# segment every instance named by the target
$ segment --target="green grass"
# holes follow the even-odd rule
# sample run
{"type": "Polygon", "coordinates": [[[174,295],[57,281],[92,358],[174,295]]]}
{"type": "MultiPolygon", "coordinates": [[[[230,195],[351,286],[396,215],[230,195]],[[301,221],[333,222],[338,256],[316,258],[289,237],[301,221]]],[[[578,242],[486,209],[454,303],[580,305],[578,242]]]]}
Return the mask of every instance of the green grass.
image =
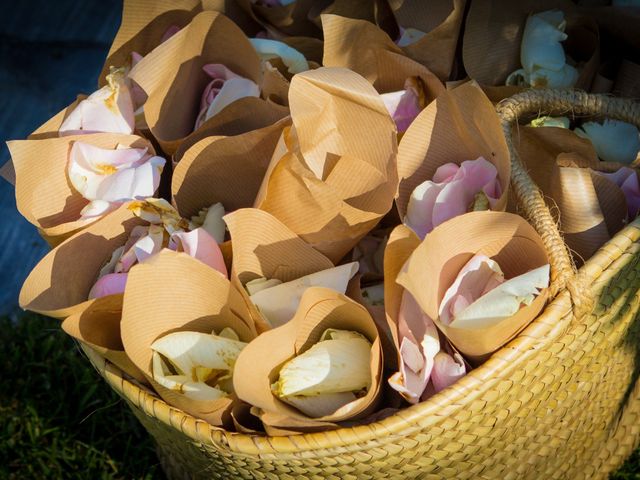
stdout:
{"type": "Polygon", "coordinates": [[[150,479],[163,478],[152,441],[121,399],[103,381],[74,342],[60,329],[58,321],[33,315],[24,317],[16,325],[6,318],[0,319],[0,479],[76,479],[80,478],[103,479],[150,479]]]}
{"type": "MultiPolygon", "coordinates": [[[[16,324],[5,318],[0,319],[0,479],[75,479],[80,478],[103,479],[154,479],[163,477],[151,440],[125,404],[101,379],[75,344],[59,327],[59,321],[27,314],[16,324]]],[[[611,480],[640,480],[640,448],[634,453],[620,470],[611,476],[611,480]]]]}

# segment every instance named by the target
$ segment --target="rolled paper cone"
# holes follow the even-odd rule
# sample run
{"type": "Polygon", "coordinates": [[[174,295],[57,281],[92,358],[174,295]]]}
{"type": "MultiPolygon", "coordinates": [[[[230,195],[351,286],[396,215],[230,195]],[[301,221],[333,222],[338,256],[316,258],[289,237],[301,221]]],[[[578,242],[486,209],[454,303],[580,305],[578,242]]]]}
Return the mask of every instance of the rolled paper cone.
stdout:
{"type": "Polygon", "coordinates": [[[398,317],[404,288],[395,281],[405,263],[420,243],[419,237],[409,228],[404,225],[399,225],[391,232],[384,254],[384,302],[386,314],[386,319],[392,339],[394,344],[395,352],[393,359],[393,365],[391,365],[391,360],[387,359],[387,363],[391,371],[397,371],[402,361],[400,354],[400,347],[401,343],[398,327],[398,317]]]}
{"type": "Polygon", "coordinates": [[[243,11],[232,2],[221,0],[125,0],[123,6],[122,21],[109,51],[102,71],[99,78],[100,87],[105,85],[110,66],[121,67],[130,65],[132,51],[145,56],[161,43],[168,30],[173,27],[183,28],[199,13],[203,11],[218,11],[231,18],[239,26],[251,34],[257,31],[258,26],[245,15],[243,11]]]}
{"type": "Polygon", "coordinates": [[[495,205],[495,210],[505,210],[507,202],[510,173],[510,159],[499,118],[492,104],[475,82],[469,82],[454,89],[446,91],[424,109],[413,122],[403,136],[398,149],[398,174],[400,178],[396,202],[400,218],[404,218],[409,198],[416,187],[425,181],[432,179],[438,167],[450,162],[459,164],[466,160],[474,160],[481,156],[494,165],[497,170],[502,194],[495,205]]]}
{"type": "Polygon", "coordinates": [[[168,333],[187,331],[206,333],[218,332],[228,327],[234,330],[242,342],[249,342],[257,335],[250,321],[243,298],[231,283],[218,272],[185,254],[165,249],[145,262],[134,266],[130,271],[124,296],[121,326],[121,336],[125,351],[135,366],[140,369],[160,396],[168,403],[217,426],[232,426],[230,411],[234,402],[230,396],[211,402],[197,401],[187,398],[179,392],[167,389],[153,380],[151,344],[168,333]]]}
{"type": "Polygon", "coordinates": [[[67,173],[68,157],[73,142],[79,141],[102,148],[113,149],[118,145],[136,148],[147,148],[149,153],[154,156],[155,152],[149,140],[133,135],[99,133],[97,134],[77,135],[36,140],[23,140],[11,141],[7,143],[16,172],[16,202],[18,210],[28,221],[37,227],[50,245],[54,246],[97,220],[96,218],[81,219],[81,211],[90,202],[71,186],[67,173]]]}
{"type": "Polygon", "coordinates": [[[124,351],[120,335],[120,322],[122,310],[122,295],[105,296],[103,300],[94,302],[84,311],[71,315],[62,322],[62,328],[66,333],[90,347],[123,371],[139,382],[147,384],[147,380],[139,369],[133,364],[124,351]]]}
{"type": "Polygon", "coordinates": [[[615,94],[623,97],[632,98],[640,98],[640,65],[625,59],[621,63],[613,88],[615,94]]]}
{"type": "Polygon", "coordinates": [[[560,9],[566,14],[568,40],[564,42],[566,55],[579,63],[580,75],[575,87],[588,90],[599,64],[599,36],[597,26],[589,17],[579,14],[574,4],[568,0],[528,0],[519,2],[503,3],[495,1],[473,2],[468,12],[463,39],[462,56],[465,68],[469,76],[482,85],[493,86],[503,86],[508,75],[521,67],[520,52],[523,33],[527,18],[531,14],[553,9],[560,9]]]}
{"type": "Polygon", "coordinates": [[[353,19],[332,15],[321,15],[324,34],[324,53],[323,64],[328,67],[342,67],[347,68],[361,75],[371,82],[380,94],[404,90],[406,78],[417,76],[423,81],[427,96],[426,100],[428,104],[444,91],[444,87],[441,81],[423,65],[405,56],[400,49],[376,26],[364,20],[353,19]]]}
{"type": "Polygon", "coordinates": [[[591,89],[591,93],[609,93],[613,90],[616,73],[616,67],[615,62],[609,61],[602,64],[597,70],[591,89]]]}
{"type": "MultiPolygon", "coordinates": [[[[172,199],[179,213],[186,218],[196,215],[200,210],[221,201],[227,212],[253,206],[270,162],[273,152],[283,130],[290,122],[290,118],[274,119],[274,123],[243,133],[227,136],[213,135],[204,137],[183,152],[174,170],[172,180],[172,199]]],[[[242,99],[235,104],[244,104],[242,99]]]]}
{"type": "MultiPolygon", "coordinates": [[[[77,99],[70,105],[61,111],[42,125],[27,137],[32,140],[55,137],[59,136],[58,131],[64,120],[78,104],[78,103],[87,97],[84,95],[78,95],[77,99]]],[[[0,169],[0,176],[10,183],[15,186],[16,180],[16,174],[13,162],[10,158],[0,169]]]]}
{"type": "Polygon", "coordinates": [[[312,246],[336,263],[390,210],[397,183],[395,163],[396,128],[379,95],[365,79],[348,70],[339,68],[322,68],[304,72],[293,77],[289,101],[292,114],[293,127],[285,130],[275,151],[254,206],[270,213],[312,246]]]}
{"type": "Polygon", "coordinates": [[[248,282],[257,278],[277,279],[285,283],[313,273],[332,268],[333,264],[329,259],[313,248],[273,216],[259,209],[245,208],[228,214],[224,218],[230,232],[233,244],[232,280],[244,296],[257,329],[262,332],[272,329],[270,325],[250,299],[244,286],[248,282]]]}
{"type": "MultiPolygon", "coordinates": [[[[580,163],[580,166],[597,169],[601,163],[590,140],[580,137],[571,130],[557,127],[531,127],[520,125],[512,136],[520,158],[532,179],[542,191],[548,200],[553,196],[551,190],[551,182],[553,177],[550,173],[555,169],[557,158],[563,154],[569,154],[580,163]]],[[[553,208],[552,202],[549,207],[553,208]]]]}
{"type": "Polygon", "coordinates": [[[279,40],[297,50],[304,55],[308,62],[314,63],[316,68],[322,65],[323,57],[323,41],[317,38],[302,36],[295,36],[291,37],[286,37],[279,40]]]}
{"type": "Polygon", "coordinates": [[[250,0],[237,0],[237,2],[251,17],[254,20],[260,24],[276,39],[286,38],[288,36],[298,36],[321,37],[321,32],[317,26],[309,20],[308,16],[310,11],[314,5],[314,0],[296,0],[285,5],[279,6],[270,6],[257,4],[257,2],[250,0]]]}
{"type": "Polygon", "coordinates": [[[482,211],[468,213],[454,218],[436,227],[413,252],[398,275],[397,282],[412,294],[424,313],[431,318],[452,344],[473,363],[474,359],[482,358],[500,348],[512,339],[538,315],[546,303],[548,289],[544,289],[529,306],[523,307],[515,315],[488,327],[473,329],[458,328],[443,324],[439,319],[439,307],[446,291],[453,283],[463,266],[476,254],[486,255],[498,263],[507,280],[549,263],[542,240],[535,230],[520,216],[502,212],[482,211]]]}
{"type": "Polygon", "coordinates": [[[627,216],[626,200],[622,191],[615,183],[605,177],[596,174],[591,170],[575,164],[576,157],[561,156],[556,167],[552,172],[550,194],[559,211],[560,221],[559,228],[578,265],[589,258],[623,226],[627,216]]]}
{"type": "MultiPolygon", "coordinates": [[[[201,69],[206,64],[222,64],[234,73],[259,85],[261,81],[261,64],[258,55],[245,35],[232,21],[220,13],[212,11],[204,11],[195,16],[188,25],[143,58],[132,70],[129,75],[148,95],[144,108],[145,119],[149,129],[167,154],[175,153],[180,143],[193,132],[203,90],[212,79],[201,69]]],[[[200,127],[205,127],[211,118],[200,127]]]]}
{"type": "Polygon", "coordinates": [[[313,273],[335,267],[333,263],[326,257],[305,242],[275,217],[264,211],[252,208],[244,208],[228,214],[224,218],[230,232],[233,244],[233,268],[242,284],[260,277],[288,282],[313,273]]]}
{"type": "Polygon", "coordinates": [[[319,423],[325,427],[337,426],[337,422],[364,418],[375,410],[379,398],[383,364],[382,351],[375,323],[365,308],[347,297],[325,288],[311,287],[304,293],[297,312],[293,319],[281,327],[265,332],[244,348],[237,360],[235,368],[234,389],[240,399],[254,406],[268,433],[272,427],[277,430],[305,432],[317,429],[319,423]],[[271,386],[278,378],[280,369],[285,362],[307,350],[317,343],[325,330],[330,328],[358,332],[366,337],[372,344],[370,357],[371,375],[370,387],[365,395],[341,407],[331,414],[312,419],[279,399],[272,393],[271,386]]]}
{"type": "MultiPolygon", "coordinates": [[[[600,29],[617,42],[617,45],[624,45],[633,50],[640,50],[640,37],[638,34],[638,23],[640,20],[640,11],[636,8],[628,8],[609,5],[605,6],[590,6],[586,5],[577,7],[578,12],[595,20],[598,24],[600,29]]],[[[604,2],[609,4],[612,2],[604,2]]]]}
{"type": "Polygon", "coordinates": [[[399,24],[403,27],[408,28],[413,27],[427,34],[415,42],[403,48],[404,54],[424,65],[442,80],[448,80],[451,75],[466,4],[466,0],[439,0],[431,2],[428,10],[420,0],[399,2],[398,8],[394,8],[394,12],[399,24]]]}
{"type": "Polygon", "coordinates": [[[56,318],[65,318],[71,315],[79,314],[95,303],[111,302],[108,296],[87,301],[91,289],[98,278],[100,270],[110,259],[114,250],[125,244],[133,227],[147,223],[133,215],[125,204],[62,243],[47,254],[33,269],[23,284],[19,299],[19,303],[22,308],[56,318]]]}

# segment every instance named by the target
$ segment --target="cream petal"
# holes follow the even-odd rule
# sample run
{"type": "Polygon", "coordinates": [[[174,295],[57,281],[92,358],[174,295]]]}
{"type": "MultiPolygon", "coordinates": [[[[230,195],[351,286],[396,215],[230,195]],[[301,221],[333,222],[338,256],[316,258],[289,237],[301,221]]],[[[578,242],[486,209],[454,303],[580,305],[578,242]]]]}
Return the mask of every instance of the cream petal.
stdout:
{"type": "Polygon", "coordinates": [[[301,396],[303,395],[282,397],[281,400],[296,408],[304,414],[311,418],[317,418],[327,416],[332,414],[340,408],[357,399],[356,395],[351,392],[344,392],[340,393],[323,394],[315,396],[301,396]]]}
{"type": "Polygon", "coordinates": [[[414,28],[404,28],[400,27],[401,35],[399,39],[395,43],[400,47],[405,47],[410,45],[418,41],[427,34],[421,31],[414,28]]]}
{"type": "Polygon", "coordinates": [[[251,301],[255,304],[266,319],[274,328],[284,324],[292,318],[296,311],[304,291],[311,286],[330,288],[340,293],[345,294],[348,282],[358,270],[358,262],[352,262],[347,264],[313,273],[289,282],[280,284],[260,291],[250,296],[251,301]]]}
{"type": "Polygon", "coordinates": [[[304,55],[297,50],[282,42],[275,40],[259,38],[253,38],[249,40],[262,60],[268,60],[272,58],[279,57],[288,68],[289,73],[294,74],[309,70],[309,65],[304,55]]]}
{"type": "Polygon", "coordinates": [[[360,391],[369,387],[371,380],[370,362],[371,348],[371,343],[362,336],[350,338],[338,338],[318,342],[306,351],[288,361],[280,370],[279,377],[272,389],[275,395],[282,398],[296,395],[313,396],[317,395],[360,391]]]}
{"type": "Polygon", "coordinates": [[[456,301],[461,297],[466,298],[469,305],[489,290],[504,281],[504,274],[496,262],[484,255],[478,254],[471,258],[458,274],[455,280],[445,293],[440,305],[439,315],[441,320],[445,325],[449,325],[454,319],[453,307],[456,301]]]}
{"type": "Polygon", "coordinates": [[[576,68],[570,65],[566,64],[561,69],[557,70],[542,68],[538,68],[528,74],[528,84],[534,87],[557,88],[569,88],[574,86],[578,80],[579,74],[576,68]]]}
{"type": "Polygon", "coordinates": [[[552,127],[563,128],[568,129],[570,125],[570,121],[568,117],[561,116],[561,117],[542,116],[535,119],[530,122],[529,126],[536,127],[552,127]]]}
{"type": "Polygon", "coordinates": [[[564,14],[559,10],[552,10],[532,15],[528,17],[523,34],[521,49],[521,63],[525,71],[532,72],[537,68],[543,68],[553,70],[561,70],[567,61],[561,41],[566,40],[567,36],[564,32],[564,14]]]}
{"type": "Polygon", "coordinates": [[[476,300],[463,310],[457,313],[450,325],[455,328],[479,329],[486,328],[514,315],[523,305],[529,305],[540,292],[549,285],[549,266],[548,264],[508,280],[489,291],[476,300]]]}
{"type": "Polygon", "coordinates": [[[261,277],[250,281],[245,284],[245,287],[249,295],[253,295],[257,293],[262,290],[278,285],[282,284],[283,282],[277,279],[268,279],[261,277]]]}
{"type": "Polygon", "coordinates": [[[115,69],[107,78],[109,84],[103,87],[78,104],[78,105],[64,121],[59,130],[60,135],[65,135],[81,133],[107,132],[114,133],[132,134],[135,126],[133,101],[124,74],[124,69],[115,69]]]}
{"type": "Polygon", "coordinates": [[[636,160],[640,151],[640,133],[637,127],[631,124],[622,121],[606,119],[603,123],[595,122],[585,122],[582,126],[575,129],[575,133],[582,137],[587,138],[591,141],[600,159],[604,161],[630,164],[636,160]]]}
{"type": "Polygon", "coordinates": [[[165,357],[172,365],[179,375],[192,376],[197,373],[196,369],[201,367],[213,370],[232,370],[237,357],[246,344],[241,342],[222,337],[196,332],[185,331],[171,333],[157,340],[151,345],[151,349],[165,357]]]}
{"type": "Polygon", "coordinates": [[[102,216],[116,209],[120,205],[117,203],[111,203],[107,201],[101,200],[93,200],[86,206],[81,210],[81,219],[96,218],[102,216]]]}

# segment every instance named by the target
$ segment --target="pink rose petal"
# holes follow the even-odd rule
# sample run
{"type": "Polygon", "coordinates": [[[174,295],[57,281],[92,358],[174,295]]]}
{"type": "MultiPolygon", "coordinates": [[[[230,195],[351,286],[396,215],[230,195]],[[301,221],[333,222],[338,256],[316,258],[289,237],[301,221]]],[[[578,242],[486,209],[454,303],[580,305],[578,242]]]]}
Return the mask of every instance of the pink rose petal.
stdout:
{"type": "Polygon", "coordinates": [[[448,387],[464,376],[466,373],[466,368],[463,360],[460,354],[456,352],[451,355],[444,351],[440,351],[435,357],[431,377],[435,393],[436,393],[448,387]]]}
{"type": "Polygon", "coordinates": [[[612,173],[603,173],[597,172],[611,180],[622,189],[626,199],[628,208],[628,218],[631,222],[637,216],[640,209],[640,186],[637,173],[634,169],[627,167],[623,167],[612,173]]]}
{"type": "Polygon", "coordinates": [[[100,278],[91,289],[88,298],[93,299],[124,292],[128,274],[126,273],[111,273],[113,274],[108,274],[100,278]]]}
{"type": "Polygon", "coordinates": [[[192,257],[197,259],[228,277],[227,270],[222,253],[218,244],[212,236],[207,231],[202,228],[197,228],[190,232],[175,232],[171,237],[177,246],[177,251],[183,251],[192,257]]]}
{"type": "Polygon", "coordinates": [[[484,192],[488,199],[489,205],[493,208],[501,195],[501,190],[497,170],[494,165],[480,156],[477,160],[464,161],[460,166],[450,163],[444,164],[437,169],[432,180],[428,180],[417,186],[412,193],[408,203],[404,223],[417,233],[418,237],[422,238],[437,226],[456,216],[466,213],[478,193],[484,192]]]}

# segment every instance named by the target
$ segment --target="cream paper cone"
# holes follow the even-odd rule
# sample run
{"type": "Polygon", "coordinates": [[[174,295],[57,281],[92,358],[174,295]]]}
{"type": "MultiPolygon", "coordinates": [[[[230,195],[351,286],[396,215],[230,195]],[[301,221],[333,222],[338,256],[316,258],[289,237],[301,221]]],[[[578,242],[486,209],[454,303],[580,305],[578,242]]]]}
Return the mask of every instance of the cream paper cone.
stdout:
{"type": "Polygon", "coordinates": [[[336,422],[361,419],[375,410],[380,393],[383,361],[380,342],[375,324],[366,309],[347,297],[325,288],[311,287],[305,292],[295,317],[283,326],[264,333],[251,342],[241,353],[236,362],[233,388],[240,399],[256,407],[256,411],[266,428],[271,425],[282,433],[308,432],[318,428],[318,421],[325,428],[337,428],[336,422]],[[293,357],[302,353],[318,342],[323,332],[329,328],[359,332],[372,343],[370,362],[371,368],[371,385],[366,395],[345,405],[329,415],[313,419],[278,399],[271,391],[271,384],[277,380],[281,366],[293,357]]]}
{"type": "Polygon", "coordinates": [[[27,278],[20,293],[19,303],[22,308],[60,319],[79,313],[95,303],[110,302],[109,296],[87,301],[90,290],[98,278],[100,270],[110,259],[114,250],[125,244],[133,227],[147,223],[135,216],[125,204],[59,245],[51,251],[36,265],[27,278]]]}
{"type": "Polygon", "coordinates": [[[163,387],[153,380],[151,343],[168,334],[181,331],[191,331],[205,333],[218,332],[227,327],[232,328],[243,342],[249,342],[257,335],[251,325],[244,299],[231,283],[223,275],[199,261],[184,254],[165,249],[145,262],[134,266],[130,271],[124,296],[121,325],[121,336],[125,351],[135,366],[140,369],[161,397],[168,403],[216,426],[232,427],[231,410],[233,399],[229,397],[211,402],[194,401],[177,392],[163,387]]]}
{"type": "MultiPolygon", "coordinates": [[[[61,111],[42,125],[27,137],[30,140],[37,140],[47,138],[59,137],[58,131],[63,122],[66,118],[80,102],[87,97],[84,95],[78,95],[77,99],[70,105],[61,111]]],[[[0,169],[0,176],[10,183],[15,186],[16,180],[16,172],[12,161],[10,158],[0,169]]]]}
{"type": "MultiPolygon", "coordinates": [[[[261,85],[261,65],[258,55],[245,35],[231,20],[220,13],[212,11],[206,11],[200,13],[183,29],[144,57],[132,70],[129,75],[148,95],[144,108],[145,120],[150,130],[166,153],[172,155],[181,143],[193,132],[203,90],[211,80],[202,69],[204,65],[214,63],[222,64],[235,73],[261,85]]],[[[199,128],[206,128],[209,122],[215,122],[214,116],[199,128]]]]}
{"type": "Polygon", "coordinates": [[[416,76],[422,80],[425,87],[426,100],[428,104],[444,91],[444,86],[440,80],[423,65],[405,56],[391,40],[374,25],[366,21],[331,15],[321,15],[324,34],[324,50],[323,65],[327,67],[341,67],[348,68],[361,75],[371,82],[380,94],[404,90],[406,78],[416,76]]]}
{"type": "MultiPolygon", "coordinates": [[[[186,218],[196,215],[200,210],[218,202],[222,203],[226,211],[231,211],[252,206],[255,200],[270,162],[273,152],[283,130],[291,122],[288,117],[278,119],[266,116],[254,117],[256,128],[248,132],[238,134],[229,128],[214,130],[205,129],[209,134],[192,145],[183,152],[182,149],[187,142],[181,146],[177,153],[179,160],[174,169],[172,180],[172,199],[179,213],[186,218]],[[230,136],[219,133],[226,130],[230,136]]],[[[239,108],[245,103],[241,100],[230,106],[237,104],[239,108]]]]}
{"type": "Polygon", "coordinates": [[[120,335],[120,322],[122,310],[122,295],[110,295],[101,301],[92,303],[86,310],[71,315],[62,322],[62,327],[65,332],[90,347],[130,376],[139,382],[147,384],[147,380],[139,369],[133,364],[124,351],[120,335]]]}
{"type": "Polygon", "coordinates": [[[591,142],[578,136],[572,130],[550,127],[529,127],[521,126],[513,137],[521,159],[532,178],[542,191],[552,212],[556,215],[560,230],[567,244],[574,254],[576,263],[580,265],[625,225],[627,213],[626,200],[621,189],[610,180],[593,172],[600,169],[605,163],[600,161],[591,142]]]}
{"type": "Polygon", "coordinates": [[[348,70],[340,68],[322,68],[296,75],[292,81],[289,100],[293,126],[285,130],[275,150],[269,167],[254,206],[267,211],[336,264],[389,210],[397,187],[396,158],[397,143],[395,126],[375,89],[363,78],[348,70]]]}
{"type": "Polygon", "coordinates": [[[74,190],[67,175],[68,155],[74,142],[79,141],[103,148],[114,149],[118,144],[135,148],[148,148],[149,154],[156,154],[149,140],[133,135],[99,133],[93,134],[68,136],[38,140],[16,140],[7,143],[16,172],[16,201],[18,210],[29,222],[38,227],[43,237],[53,246],[96,221],[96,219],[80,219],[82,210],[89,202],[78,192],[74,190]]]}
{"type": "Polygon", "coordinates": [[[99,79],[100,86],[105,85],[110,66],[119,67],[129,66],[131,59],[131,53],[136,52],[144,56],[160,44],[163,36],[170,27],[184,28],[199,12],[210,10],[224,13],[231,18],[242,28],[247,28],[251,33],[255,33],[257,26],[235,4],[234,0],[125,0],[123,6],[122,21],[111,46],[99,79]]]}
{"type": "Polygon", "coordinates": [[[564,11],[567,22],[566,32],[569,38],[563,43],[566,54],[578,63],[577,68],[581,71],[575,88],[589,90],[599,64],[599,35],[597,26],[592,19],[580,14],[570,0],[529,0],[517,2],[488,1],[472,3],[468,13],[463,41],[462,54],[464,66],[469,76],[482,85],[495,86],[503,86],[508,75],[521,67],[520,56],[521,40],[528,15],[552,9],[559,9],[564,11]]]}
{"type": "Polygon", "coordinates": [[[455,347],[473,363],[479,361],[505,344],[513,338],[540,313],[547,299],[547,289],[543,290],[529,306],[521,308],[517,314],[490,327],[479,329],[467,329],[448,326],[439,321],[439,307],[446,291],[453,283],[461,268],[476,254],[483,254],[498,262],[507,280],[549,263],[542,240],[532,227],[522,218],[516,215],[502,212],[483,211],[468,213],[454,218],[440,225],[430,232],[413,252],[397,276],[397,282],[413,296],[425,314],[430,317],[455,347]]]}
{"type": "Polygon", "coordinates": [[[239,5],[257,22],[263,26],[271,36],[279,40],[288,36],[321,37],[321,31],[309,18],[309,13],[313,7],[316,0],[297,0],[286,5],[270,7],[256,4],[250,0],[236,0],[239,5]]]}
{"type": "Polygon", "coordinates": [[[510,159],[499,118],[492,104],[475,82],[469,82],[445,92],[423,110],[413,122],[405,133],[400,143],[398,154],[398,173],[400,180],[396,202],[400,218],[404,218],[409,198],[416,187],[425,181],[432,179],[438,167],[450,162],[459,164],[466,160],[474,160],[481,156],[494,165],[497,170],[502,193],[494,210],[504,210],[507,204],[510,175],[510,159]]]}

